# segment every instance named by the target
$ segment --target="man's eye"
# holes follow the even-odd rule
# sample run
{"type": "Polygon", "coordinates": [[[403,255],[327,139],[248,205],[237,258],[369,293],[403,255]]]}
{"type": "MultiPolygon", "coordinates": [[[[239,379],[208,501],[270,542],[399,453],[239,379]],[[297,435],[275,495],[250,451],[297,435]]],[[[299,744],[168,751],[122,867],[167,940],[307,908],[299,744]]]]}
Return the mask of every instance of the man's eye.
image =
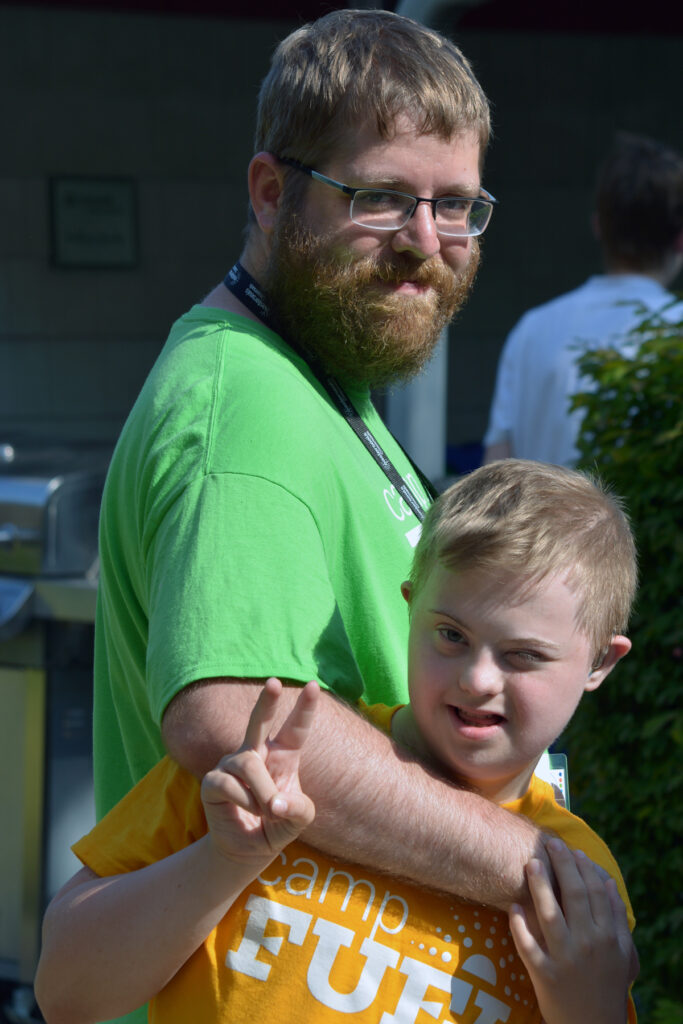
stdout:
{"type": "Polygon", "coordinates": [[[355,202],[356,205],[367,211],[380,212],[385,210],[392,211],[403,208],[406,203],[406,199],[393,192],[373,191],[356,193],[355,202]]]}
{"type": "Polygon", "coordinates": [[[439,201],[439,211],[444,214],[457,213],[465,213],[469,211],[472,205],[472,200],[461,198],[452,198],[450,199],[443,199],[439,201]]]}

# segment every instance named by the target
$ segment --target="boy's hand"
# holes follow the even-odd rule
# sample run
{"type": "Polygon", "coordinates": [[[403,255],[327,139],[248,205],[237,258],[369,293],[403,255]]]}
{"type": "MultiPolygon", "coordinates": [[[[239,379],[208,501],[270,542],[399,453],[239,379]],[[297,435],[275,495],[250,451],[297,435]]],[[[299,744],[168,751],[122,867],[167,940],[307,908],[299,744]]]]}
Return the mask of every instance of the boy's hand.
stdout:
{"type": "Polygon", "coordinates": [[[518,953],[529,973],[545,1024],[575,1024],[582,1021],[594,1024],[626,1024],[628,991],[637,974],[637,957],[628,927],[626,911],[613,879],[603,881],[596,866],[581,851],[572,851],[559,841],[551,839],[548,849],[560,892],[561,906],[555,895],[546,871],[540,861],[532,860],[527,867],[528,882],[542,937],[539,941],[530,929],[521,906],[512,906],[510,913],[510,928],[518,953]]]}
{"type": "Polygon", "coordinates": [[[230,860],[244,862],[255,860],[267,863],[313,821],[315,810],[312,801],[301,791],[298,774],[301,750],[311,728],[319,693],[318,685],[311,681],[303,688],[291,713],[275,737],[270,737],[283,685],[278,679],[269,678],[252,712],[241,748],[234,754],[224,757],[215,768],[204,776],[201,786],[201,795],[212,841],[217,851],[230,860]]]}

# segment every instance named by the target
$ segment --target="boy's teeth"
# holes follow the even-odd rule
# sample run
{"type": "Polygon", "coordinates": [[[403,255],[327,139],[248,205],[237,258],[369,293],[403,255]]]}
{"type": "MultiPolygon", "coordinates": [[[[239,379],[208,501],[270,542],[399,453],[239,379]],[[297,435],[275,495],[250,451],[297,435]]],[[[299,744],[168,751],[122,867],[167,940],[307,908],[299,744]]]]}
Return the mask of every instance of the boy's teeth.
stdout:
{"type": "Polygon", "coordinates": [[[457,712],[461,720],[467,724],[477,725],[482,726],[495,724],[501,721],[501,716],[493,713],[487,713],[483,712],[477,713],[470,712],[458,707],[457,712]]]}

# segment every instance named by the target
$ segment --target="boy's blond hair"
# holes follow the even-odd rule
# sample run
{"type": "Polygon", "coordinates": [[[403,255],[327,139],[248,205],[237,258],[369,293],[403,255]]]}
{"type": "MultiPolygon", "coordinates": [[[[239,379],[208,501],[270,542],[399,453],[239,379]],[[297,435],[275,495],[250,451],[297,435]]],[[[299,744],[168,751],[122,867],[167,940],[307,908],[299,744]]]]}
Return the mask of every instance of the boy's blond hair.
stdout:
{"type": "Polygon", "coordinates": [[[324,169],[325,163],[368,120],[375,124],[382,139],[391,137],[397,116],[404,113],[414,117],[421,133],[435,134],[448,140],[457,135],[472,133],[480,140],[482,156],[490,136],[490,114],[487,100],[465,57],[453,43],[434,31],[411,20],[383,10],[337,10],[293,32],[278,46],[260,90],[254,151],[263,150],[324,169]]]}
{"type": "Polygon", "coordinates": [[[572,469],[524,460],[510,459],[488,464],[458,481],[439,497],[426,515],[421,538],[415,552],[411,580],[414,593],[418,591],[436,562],[456,571],[480,570],[500,580],[502,585],[519,582],[520,588],[534,584],[551,575],[566,575],[567,583],[580,599],[576,625],[590,639],[596,663],[612,637],[626,629],[638,579],[634,538],[620,501],[598,482],[572,469]]]}

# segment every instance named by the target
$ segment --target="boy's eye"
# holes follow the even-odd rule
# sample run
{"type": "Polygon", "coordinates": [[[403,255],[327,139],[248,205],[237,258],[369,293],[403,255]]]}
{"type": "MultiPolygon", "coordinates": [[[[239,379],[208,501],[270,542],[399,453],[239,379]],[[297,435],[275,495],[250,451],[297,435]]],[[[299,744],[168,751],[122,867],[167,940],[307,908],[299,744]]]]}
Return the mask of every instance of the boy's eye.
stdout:
{"type": "Polygon", "coordinates": [[[530,665],[542,662],[544,659],[542,655],[538,652],[530,650],[517,650],[509,652],[508,657],[521,663],[524,665],[530,665]]]}
{"type": "Polygon", "coordinates": [[[450,627],[441,627],[437,630],[439,634],[446,642],[455,644],[463,642],[464,640],[462,633],[455,629],[450,627]]]}

